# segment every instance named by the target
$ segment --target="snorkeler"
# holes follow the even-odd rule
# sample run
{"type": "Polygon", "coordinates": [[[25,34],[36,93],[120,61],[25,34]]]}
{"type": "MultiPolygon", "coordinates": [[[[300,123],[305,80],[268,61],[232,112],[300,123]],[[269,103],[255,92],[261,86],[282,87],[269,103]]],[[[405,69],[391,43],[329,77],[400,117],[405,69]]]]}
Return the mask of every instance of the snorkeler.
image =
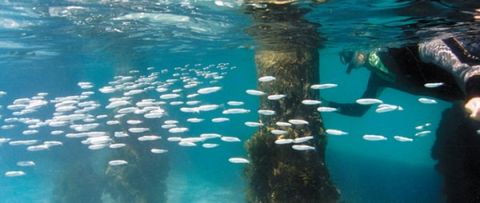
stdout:
{"type": "MultiPolygon", "coordinates": [[[[417,95],[430,96],[449,101],[462,100],[466,101],[464,107],[465,111],[470,114],[470,117],[475,120],[480,120],[480,46],[479,42],[480,37],[474,36],[467,37],[454,37],[443,39],[435,39],[412,46],[400,48],[378,49],[371,51],[341,51],[340,56],[343,63],[348,65],[347,73],[350,73],[353,69],[361,67],[366,67],[372,72],[368,82],[368,86],[361,98],[375,98],[387,87],[397,89],[417,95]],[[430,88],[425,86],[426,83],[439,83],[443,85],[436,88],[430,88]]],[[[338,109],[339,113],[355,116],[361,116],[368,110],[369,106],[354,104],[344,104],[333,102],[327,102],[327,104],[338,109]]]]}

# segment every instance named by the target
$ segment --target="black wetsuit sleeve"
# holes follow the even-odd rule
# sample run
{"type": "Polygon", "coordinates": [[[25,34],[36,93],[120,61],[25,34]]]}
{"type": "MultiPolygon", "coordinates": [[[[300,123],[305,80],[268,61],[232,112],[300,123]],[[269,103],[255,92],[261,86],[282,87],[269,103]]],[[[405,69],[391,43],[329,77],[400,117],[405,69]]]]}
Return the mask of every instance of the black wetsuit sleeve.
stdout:
{"type": "Polygon", "coordinates": [[[467,100],[472,98],[475,97],[480,97],[480,78],[479,74],[468,79],[465,86],[465,90],[467,98],[467,100]]]}
{"type": "MultiPolygon", "coordinates": [[[[355,103],[343,103],[331,102],[327,102],[328,106],[337,108],[338,112],[345,115],[358,117],[362,116],[367,112],[370,107],[370,105],[362,105],[355,103]]],[[[380,78],[374,74],[371,74],[371,75],[368,82],[367,88],[364,93],[363,92],[362,98],[376,98],[382,91],[385,87],[385,81],[380,78]]]]}

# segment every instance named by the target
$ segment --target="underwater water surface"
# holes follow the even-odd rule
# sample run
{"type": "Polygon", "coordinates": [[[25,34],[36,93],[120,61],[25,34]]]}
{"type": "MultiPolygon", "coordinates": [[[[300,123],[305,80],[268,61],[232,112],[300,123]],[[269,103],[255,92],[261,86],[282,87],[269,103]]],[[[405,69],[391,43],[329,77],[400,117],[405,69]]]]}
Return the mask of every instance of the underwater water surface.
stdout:
{"type": "Polygon", "coordinates": [[[458,5],[448,1],[433,1],[428,4],[422,1],[286,1],[212,1],[207,0],[117,1],[10,1],[0,1],[0,202],[288,202],[292,200],[323,202],[387,202],[446,202],[444,178],[437,168],[439,154],[462,147],[461,143],[449,146],[450,140],[436,130],[442,127],[447,129],[445,111],[458,103],[387,88],[376,99],[395,106],[387,112],[376,112],[377,102],[362,116],[349,116],[316,108],[328,106],[328,102],[353,103],[362,97],[371,73],[365,68],[346,73],[347,68],[339,58],[339,53],[346,49],[361,50],[401,46],[435,37],[476,31],[471,18],[475,2],[458,5]],[[419,101],[423,96],[435,100],[434,104],[419,101]],[[330,88],[314,88],[320,84],[332,84],[330,88]],[[442,11],[429,13],[431,7],[442,11]],[[364,135],[376,135],[377,140],[364,135]]]}

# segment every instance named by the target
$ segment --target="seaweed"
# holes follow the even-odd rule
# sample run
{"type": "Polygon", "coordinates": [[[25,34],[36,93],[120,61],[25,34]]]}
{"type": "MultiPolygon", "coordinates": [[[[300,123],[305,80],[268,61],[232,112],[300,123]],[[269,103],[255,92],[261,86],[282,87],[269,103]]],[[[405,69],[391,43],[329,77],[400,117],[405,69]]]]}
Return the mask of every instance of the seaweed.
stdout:
{"type": "Polygon", "coordinates": [[[270,4],[263,8],[252,8],[246,11],[254,17],[255,24],[246,30],[260,44],[255,53],[257,72],[258,76],[271,75],[277,78],[274,82],[258,84],[260,90],[273,94],[289,93],[284,99],[273,102],[262,97],[260,104],[261,108],[274,110],[276,114],[272,116],[261,116],[261,120],[265,125],[248,140],[246,147],[251,163],[245,168],[245,175],[248,179],[247,202],[335,202],[340,195],[330,178],[325,162],[325,147],[327,142],[320,113],[316,111],[315,107],[302,105],[301,101],[308,98],[313,99],[319,97],[318,93],[309,89],[310,85],[320,82],[318,69],[319,61],[318,50],[323,39],[317,32],[318,25],[306,21],[303,17],[307,10],[290,5],[274,5],[270,4]],[[309,121],[309,125],[288,129],[288,134],[281,137],[286,138],[294,138],[308,136],[314,137],[310,144],[317,149],[309,151],[294,151],[290,145],[276,145],[274,142],[278,137],[270,133],[270,127],[277,121],[285,121],[292,118],[303,119],[309,121]]]}
{"type": "Polygon", "coordinates": [[[52,202],[57,202],[62,203],[66,202],[73,203],[81,203],[85,202],[98,203],[102,202],[101,195],[105,181],[102,175],[95,173],[90,163],[86,163],[79,161],[70,164],[68,170],[64,170],[63,174],[59,177],[58,181],[55,185],[54,194],[52,202]]]}
{"type": "MultiPolygon", "coordinates": [[[[121,159],[126,160],[129,164],[122,166],[108,166],[105,172],[107,182],[106,187],[103,195],[116,202],[149,203],[166,202],[166,179],[168,175],[169,166],[167,154],[158,155],[150,152],[150,148],[153,147],[154,143],[142,143],[135,139],[130,139],[126,142],[127,146],[119,150],[116,150],[110,155],[111,159],[121,159]]],[[[154,121],[145,121],[146,126],[151,126],[151,130],[155,132],[158,130],[154,127],[159,125],[154,121]]]]}

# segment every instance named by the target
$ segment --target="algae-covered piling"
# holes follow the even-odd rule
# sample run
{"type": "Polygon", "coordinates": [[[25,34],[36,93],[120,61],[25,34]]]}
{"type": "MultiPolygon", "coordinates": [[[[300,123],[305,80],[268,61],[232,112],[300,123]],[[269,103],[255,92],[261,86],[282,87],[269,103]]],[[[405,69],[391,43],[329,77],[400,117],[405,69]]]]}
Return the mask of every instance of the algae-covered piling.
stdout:
{"type": "Polygon", "coordinates": [[[302,105],[301,101],[305,99],[318,99],[318,92],[312,91],[309,86],[319,82],[319,62],[318,49],[322,40],[317,31],[318,26],[305,20],[303,17],[306,11],[289,4],[266,4],[262,7],[255,6],[247,7],[248,11],[254,18],[254,24],[247,31],[256,41],[258,45],[255,54],[257,73],[259,77],[268,75],[276,77],[275,81],[268,83],[260,83],[258,88],[269,94],[287,94],[283,100],[271,101],[264,97],[261,100],[260,109],[272,109],[277,113],[272,116],[260,116],[264,125],[251,138],[246,145],[251,161],[246,170],[246,175],[248,179],[247,200],[251,202],[335,202],[339,195],[331,180],[325,164],[325,155],[326,137],[323,131],[323,123],[320,115],[313,106],[302,105]],[[308,121],[309,125],[297,126],[286,129],[289,133],[281,137],[286,138],[295,138],[309,136],[315,136],[308,144],[315,147],[315,150],[303,151],[297,151],[292,149],[291,145],[278,145],[273,142],[280,137],[272,134],[270,130],[276,128],[275,121],[286,121],[290,119],[302,119],[308,121]]]}
{"type": "Polygon", "coordinates": [[[166,185],[165,180],[168,174],[168,158],[165,156],[159,156],[150,152],[150,149],[145,146],[139,146],[140,143],[136,144],[130,143],[123,149],[114,154],[115,157],[121,157],[126,160],[128,160],[128,164],[124,166],[109,166],[105,172],[108,181],[106,190],[111,199],[115,202],[153,203],[154,202],[165,202],[166,198],[165,194],[166,190],[166,185]]]}
{"type": "MultiPolygon", "coordinates": [[[[143,115],[128,114],[114,120],[120,125],[103,125],[98,127],[97,134],[101,134],[105,139],[104,143],[96,144],[102,148],[94,150],[91,148],[78,149],[79,153],[73,154],[67,158],[73,159],[66,170],[58,179],[55,190],[53,202],[114,202],[149,203],[166,202],[166,180],[169,168],[168,154],[157,155],[151,152],[151,148],[159,148],[161,144],[157,142],[141,142],[138,137],[145,134],[129,132],[127,120],[132,119],[143,119],[143,115]],[[118,132],[122,132],[131,136],[125,137],[118,137],[114,134],[118,132]],[[114,143],[119,144],[124,144],[124,147],[113,148],[110,144],[114,143]],[[118,165],[114,164],[108,164],[113,160],[120,161],[125,164],[118,165]]],[[[143,126],[149,129],[148,134],[159,134],[160,128],[158,119],[148,119],[143,122],[143,126]]],[[[154,97],[156,95],[148,95],[146,94],[136,97],[130,101],[134,103],[142,99],[154,97]]],[[[109,113],[110,117],[114,117],[119,110],[118,108],[109,113]]]]}
{"type": "Polygon", "coordinates": [[[67,169],[62,172],[57,181],[55,185],[53,198],[52,198],[51,202],[58,203],[62,203],[66,202],[73,203],[78,203],[87,202],[98,203],[102,202],[101,199],[101,195],[105,181],[105,180],[101,174],[96,173],[94,169],[90,163],[86,163],[81,161],[77,161],[69,165],[67,169]]]}
{"type": "MultiPolygon", "coordinates": [[[[138,141],[136,135],[132,135],[129,140],[124,142],[128,145],[121,149],[113,151],[110,159],[119,159],[126,160],[129,164],[122,166],[108,166],[105,172],[107,179],[107,184],[104,195],[115,202],[149,203],[166,202],[166,180],[169,168],[168,157],[165,153],[162,157],[161,155],[150,153],[150,149],[155,147],[155,143],[143,143],[138,141]]],[[[143,122],[149,127],[153,134],[160,131],[157,122],[153,120],[143,122]]],[[[126,117],[122,122],[132,118],[126,117]]],[[[123,132],[127,132],[127,128],[123,128],[123,132]]]]}

